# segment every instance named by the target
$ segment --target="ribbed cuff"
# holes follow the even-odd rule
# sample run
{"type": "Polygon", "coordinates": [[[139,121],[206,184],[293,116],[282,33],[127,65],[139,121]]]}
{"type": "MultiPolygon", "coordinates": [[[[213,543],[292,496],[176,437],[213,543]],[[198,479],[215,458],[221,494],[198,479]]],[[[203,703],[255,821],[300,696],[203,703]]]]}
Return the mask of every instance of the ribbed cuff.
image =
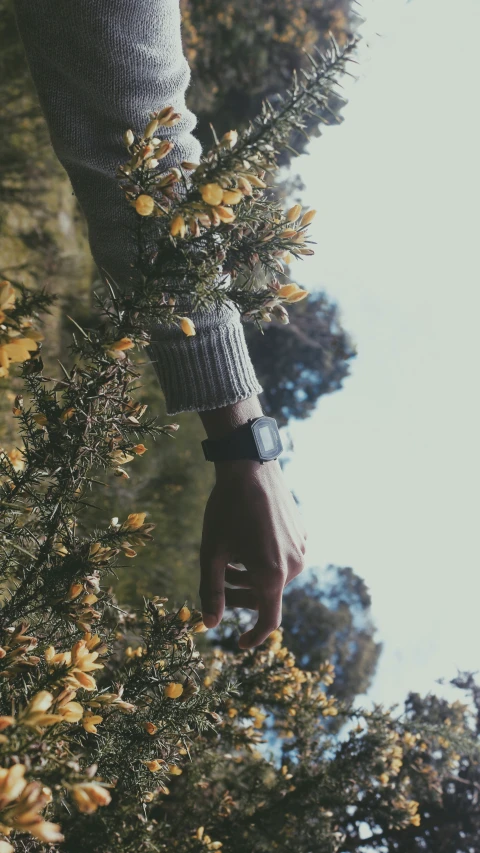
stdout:
{"type": "Polygon", "coordinates": [[[156,371],[166,400],[167,414],[172,415],[185,411],[201,411],[219,408],[241,401],[263,391],[258,381],[248,351],[241,322],[236,316],[228,324],[202,332],[192,337],[183,336],[173,339],[169,337],[162,340],[153,340],[147,351],[156,371]]]}

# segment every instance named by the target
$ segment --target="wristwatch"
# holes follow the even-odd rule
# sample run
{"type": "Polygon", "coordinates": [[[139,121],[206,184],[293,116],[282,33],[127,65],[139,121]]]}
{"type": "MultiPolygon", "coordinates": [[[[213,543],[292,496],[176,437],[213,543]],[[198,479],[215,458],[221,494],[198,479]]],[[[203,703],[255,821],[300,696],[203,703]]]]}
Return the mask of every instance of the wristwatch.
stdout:
{"type": "Polygon", "coordinates": [[[202,442],[205,459],[212,462],[242,459],[249,459],[256,460],[262,463],[275,460],[282,453],[283,447],[275,418],[260,416],[249,420],[244,424],[237,428],[227,435],[219,439],[207,439],[202,442]]]}

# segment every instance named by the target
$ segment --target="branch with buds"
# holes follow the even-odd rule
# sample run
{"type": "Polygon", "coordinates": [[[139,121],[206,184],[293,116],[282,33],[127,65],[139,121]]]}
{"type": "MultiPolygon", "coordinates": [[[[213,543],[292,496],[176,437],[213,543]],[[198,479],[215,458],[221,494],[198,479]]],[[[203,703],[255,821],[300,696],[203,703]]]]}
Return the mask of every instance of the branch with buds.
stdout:
{"type": "MultiPolygon", "coordinates": [[[[87,842],[90,850],[108,851],[113,830],[136,811],[138,802],[157,802],[168,793],[167,784],[196,734],[210,730],[220,720],[214,709],[232,695],[232,682],[215,686],[200,677],[204,665],[194,646],[195,635],[205,630],[199,611],[185,606],[169,613],[162,598],[150,600],[140,614],[119,607],[108,584],[120,561],[133,559],[150,540],[153,527],[142,512],[132,512],[122,524],[115,518],[105,527],[83,533],[78,524],[101,475],[129,479],[128,465],[148,450],[148,440],[175,434],[177,424],[159,424],[134,397],[132,389],[140,375],[130,355],[149,344],[151,321],[178,323],[186,335],[196,334],[192,318],[176,309],[187,295],[195,306],[230,300],[257,322],[275,317],[288,323],[287,305],[306,297],[307,292],[285,278],[282,261],[311,254],[305,232],[316,213],[295,205],[285,212],[264,197],[266,173],[274,171],[276,149],[286,143],[292,127],[302,127],[301,116],[323,97],[353,52],[353,42],[341,55],[335,44],[301,85],[296,80],[278,112],[265,102],[262,113],[242,135],[229,130],[198,165],[185,162],[163,174],[160,166],[174,144],[154,137],[157,129],[173,127],[181,118],[170,106],[152,114],[142,137],[124,134],[131,160],[119,168],[119,178],[141,226],[139,250],[146,245],[153,224],[156,243],[154,255],[139,251],[139,281],[133,292],[121,292],[107,276],[109,299],[96,298],[102,315],[95,330],[74,325],[71,368],[60,363],[55,375],[45,375],[41,354],[41,335],[33,328],[32,317],[49,304],[44,294],[31,295],[6,280],[0,283],[0,371],[4,377],[15,362],[21,363],[24,391],[16,397],[12,411],[20,432],[22,446],[0,453],[0,576],[4,592],[0,613],[0,833],[29,833],[24,849],[34,851],[35,840],[52,844],[62,839],[66,825],[72,838],[79,814],[109,813],[97,823],[108,836],[87,842]],[[218,280],[219,263],[231,279],[227,287],[218,280]],[[266,274],[266,284],[259,284],[254,276],[257,265],[266,274]]],[[[137,850],[134,838],[124,849],[137,850]]]]}
{"type": "MultiPolygon", "coordinates": [[[[155,321],[177,323],[188,336],[196,331],[175,309],[183,297],[190,297],[192,309],[230,301],[234,303],[246,319],[270,321],[274,315],[283,322],[288,322],[287,304],[306,298],[307,292],[286,279],[285,266],[294,258],[301,259],[314,254],[307,230],[315,215],[315,209],[304,212],[298,203],[284,213],[279,204],[265,198],[267,174],[273,176],[277,168],[276,154],[287,145],[292,131],[305,128],[304,115],[314,115],[315,106],[327,104],[330,91],[353,58],[358,39],[354,37],[341,52],[331,35],[331,45],[324,56],[319,51],[317,60],[309,56],[313,70],[300,83],[294,73],[292,86],[277,109],[265,100],[260,114],[241,135],[235,130],[227,131],[219,140],[213,128],[215,145],[197,164],[184,161],[167,171],[162,171],[162,161],[173,148],[172,142],[154,137],[158,129],[174,126],[182,117],[170,106],[152,113],[143,135],[137,138],[131,129],[123,137],[131,159],[118,168],[117,176],[127,201],[137,213],[145,247],[150,236],[150,249],[140,253],[141,281],[136,291],[136,302],[140,298],[143,307],[153,308],[155,321]],[[225,277],[219,279],[219,265],[225,277]],[[151,239],[157,244],[152,252],[151,239]]],[[[124,318],[129,334],[134,330],[134,319],[131,312],[124,318]]]]}

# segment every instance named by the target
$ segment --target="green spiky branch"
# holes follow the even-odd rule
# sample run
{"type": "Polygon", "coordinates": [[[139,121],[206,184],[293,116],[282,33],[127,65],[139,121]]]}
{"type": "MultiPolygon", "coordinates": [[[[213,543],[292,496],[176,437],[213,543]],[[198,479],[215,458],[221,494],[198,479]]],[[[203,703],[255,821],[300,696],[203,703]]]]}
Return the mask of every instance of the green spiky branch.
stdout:
{"type": "MultiPolygon", "coordinates": [[[[140,374],[130,354],[149,345],[151,322],[179,323],[191,335],[191,310],[231,301],[251,319],[288,318],[285,306],[307,295],[296,284],[279,282],[287,256],[309,256],[304,233],[315,211],[302,214],[298,204],[286,212],[264,197],[265,177],[276,169],[275,156],[316,103],[324,106],[329,92],[352,57],[355,40],[341,54],[334,40],[300,84],[296,77],[277,111],[266,101],[260,114],[242,135],[230,130],[197,165],[186,163],[163,174],[157,170],[173,144],[153,137],[159,126],[172,126],[181,118],[169,107],[152,115],[144,135],[136,142],[131,130],[124,135],[131,159],[117,174],[137,215],[138,280],[132,291],[121,291],[106,273],[107,297],[96,296],[101,322],[93,329],[74,326],[71,367],[58,364],[58,376],[45,375],[34,318],[49,305],[49,297],[0,282],[0,368],[5,376],[14,363],[22,363],[24,390],[12,405],[20,436],[19,447],[0,451],[0,852],[50,853],[58,843],[63,853],[157,852],[175,849],[184,853],[264,851],[280,843],[300,850],[340,851],[348,807],[360,807],[365,823],[388,817],[404,828],[416,822],[416,806],[395,748],[401,731],[380,711],[362,718],[365,726],[336,747],[325,734],[324,718],[337,715],[356,723],[362,712],[344,708],[326,693],[334,675],[327,664],[317,673],[305,674],[282,643],[281,631],[274,632],[264,648],[233,657],[215,650],[203,660],[195,646],[196,634],[204,631],[200,611],[186,605],[169,611],[158,595],[137,612],[117,602],[109,585],[119,565],[152,540],[152,528],[141,511],[91,530],[82,529],[82,515],[97,487],[110,475],[128,479],[127,466],[148,449],[142,442],[175,434],[176,424],[159,424],[134,397],[140,374]],[[282,743],[282,768],[258,752],[268,723],[282,743]],[[325,815],[313,823],[305,808],[325,815]]],[[[451,739],[451,753],[466,736],[464,728],[451,739]]]]}

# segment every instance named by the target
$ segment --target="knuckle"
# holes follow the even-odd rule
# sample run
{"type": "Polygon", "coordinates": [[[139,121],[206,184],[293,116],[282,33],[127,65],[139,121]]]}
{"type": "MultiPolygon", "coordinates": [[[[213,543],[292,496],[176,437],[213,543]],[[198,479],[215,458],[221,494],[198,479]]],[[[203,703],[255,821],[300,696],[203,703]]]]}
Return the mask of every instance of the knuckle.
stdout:
{"type": "Polygon", "coordinates": [[[275,578],[281,580],[287,576],[288,572],[288,567],[284,562],[276,561],[270,559],[268,562],[268,566],[269,574],[275,578]]]}
{"type": "Polygon", "coordinates": [[[304,566],[302,565],[296,564],[292,569],[290,573],[290,578],[292,579],[297,577],[303,572],[304,566]]]}

